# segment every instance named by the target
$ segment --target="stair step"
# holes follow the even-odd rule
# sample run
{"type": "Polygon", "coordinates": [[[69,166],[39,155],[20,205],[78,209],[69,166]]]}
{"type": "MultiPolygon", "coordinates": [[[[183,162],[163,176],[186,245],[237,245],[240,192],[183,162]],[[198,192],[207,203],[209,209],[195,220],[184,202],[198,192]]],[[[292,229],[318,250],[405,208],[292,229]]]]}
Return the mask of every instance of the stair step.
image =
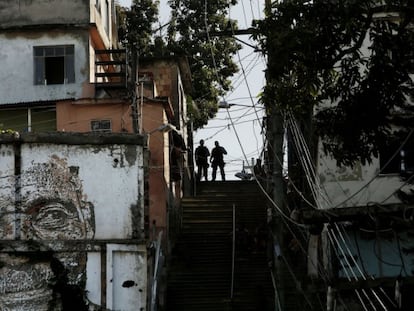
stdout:
{"type": "MultiPolygon", "coordinates": [[[[236,181],[220,182],[202,182],[197,185],[197,197],[184,197],[181,204],[182,216],[182,229],[174,246],[168,268],[167,295],[167,310],[193,311],[233,311],[256,310],[258,303],[264,300],[262,296],[266,295],[273,302],[273,290],[265,252],[251,253],[247,259],[242,259],[238,257],[235,263],[234,294],[233,300],[230,300],[230,295],[232,256],[231,234],[233,230],[233,205],[235,211],[236,223],[244,223],[249,230],[253,233],[255,229],[266,221],[266,199],[259,190],[255,182],[242,182],[236,181]],[[259,292],[257,289],[261,287],[265,288],[259,292]]],[[[260,310],[267,311],[274,310],[271,303],[260,310]]],[[[240,256],[237,250],[235,256],[240,256]]]]}

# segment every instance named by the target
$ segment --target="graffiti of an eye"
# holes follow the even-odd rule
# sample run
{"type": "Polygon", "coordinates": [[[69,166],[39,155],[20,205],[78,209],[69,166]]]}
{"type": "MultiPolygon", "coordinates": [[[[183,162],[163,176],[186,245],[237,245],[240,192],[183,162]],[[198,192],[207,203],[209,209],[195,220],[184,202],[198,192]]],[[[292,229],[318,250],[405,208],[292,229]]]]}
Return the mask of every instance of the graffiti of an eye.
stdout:
{"type": "Polygon", "coordinates": [[[85,238],[85,226],[75,206],[71,202],[53,201],[37,203],[35,209],[32,209],[33,213],[31,219],[31,225],[34,234],[37,238],[46,239],[81,239],[85,238]]]}

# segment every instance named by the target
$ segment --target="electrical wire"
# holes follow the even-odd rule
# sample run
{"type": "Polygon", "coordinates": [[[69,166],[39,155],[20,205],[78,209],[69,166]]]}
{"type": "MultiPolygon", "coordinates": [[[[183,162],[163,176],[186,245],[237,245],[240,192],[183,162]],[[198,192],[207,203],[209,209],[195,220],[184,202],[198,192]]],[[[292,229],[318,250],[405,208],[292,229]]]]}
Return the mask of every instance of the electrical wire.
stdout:
{"type": "MultiPolygon", "coordinates": [[[[355,292],[364,310],[368,311],[368,309],[358,290],[359,289],[354,289],[355,292]]],[[[344,261],[339,260],[339,263],[342,267],[342,271],[343,269],[346,278],[350,283],[352,280],[343,262],[344,261]]],[[[333,240],[332,234],[329,233],[329,230],[328,232],[328,237],[331,242],[332,245],[336,245],[335,244],[333,240]]],[[[338,252],[338,248],[334,248],[336,247],[333,248],[337,258],[340,258],[340,256],[338,252]]],[[[344,259],[347,260],[345,253],[343,253],[344,259]]],[[[373,310],[376,311],[375,307],[373,307],[373,310]]],[[[372,307],[372,302],[370,304],[372,307]]],[[[348,266],[350,266],[349,264],[348,262],[348,266]]]]}
{"type": "MultiPolygon", "coordinates": [[[[268,197],[269,201],[271,201],[274,208],[275,208],[279,215],[281,215],[284,222],[288,222],[293,223],[300,228],[302,225],[294,221],[288,216],[284,214],[280,207],[276,205],[274,201],[269,197],[268,197]]],[[[205,25],[207,32],[207,36],[210,43],[210,47],[212,48],[211,43],[211,39],[210,41],[209,37],[206,13],[207,11],[207,1],[205,1],[205,25]]],[[[238,141],[243,153],[246,160],[247,162],[247,158],[240,142],[239,136],[238,135],[236,131],[235,130],[236,137],[238,141]]],[[[213,52],[211,53],[213,60],[214,67],[215,65],[216,66],[213,52]]],[[[232,123],[233,128],[235,129],[234,126],[232,118],[231,117],[229,113],[229,118],[232,123]]],[[[267,193],[262,187],[262,191],[268,196],[267,193]]],[[[217,72],[217,68],[215,66],[216,72],[217,72]]],[[[259,185],[260,187],[260,183],[258,183],[259,185]]]]}
{"type": "MultiPolygon", "coordinates": [[[[343,242],[350,256],[354,262],[354,264],[363,278],[366,279],[364,274],[359,267],[358,263],[355,260],[346,242],[343,234],[341,230],[337,224],[335,223],[334,227],[335,226],[340,237],[340,238],[343,242]]],[[[349,266],[352,272],[354,277],[358,277],[353,272],[352,266],[348,261],[347,257],[342,249],[341,245],[336,237],[334,232],[332,232],[333,236],[334,237],[330,240],[337,242],[333,244],[333,245],[341,248],[341,249],[344,254],[344,259],[348,262],[348,266],[349,266]]],[[[372,289],[370,289],[375,298],[385,311],[386,310],[387,310],[383,302],[377,293],[372,289]]],[[[314,174],[313,170],[309,169],[308,168],[307,173],[308,174],[314,174]]],[[[313,185],[314,175],[312,178],[308,178],[308,182],[311,182],[313,185]]],[[[305,144],[304,140],[300,140],[300,144],[305,144]]],[[[364,297],[365,295],[368,299],[368,294],[364,292],[364,297]]],[[[299,151],[304,153],[301,154],[308,154],[308,153],[304,151],[299,151]]],[[[315,198],[316,202],[318,202],[318,199],[316,195],[315,198]]],[[[301,164],[306,165],[303,160],[301,164]]],[[[297,134],[298,132],[299,131],[294,132],[297,134]]],[[[311,163],[310,160],[309,158],[309,162],[311,163]]],[[[297,131],[297,126],[296,129],[297,131]]]]}
{"type": "MultiPolygon", "coordinates": [[[[216,62],[213,51],[213,45],[210,36],[208,28],[207,9],[207,0],[205,0],[204,7],[205,8],[204,13],[204,21],[208,43],[210,44],[211,55],[214,71],[217,76],[217,80],[219,80],[217,67],[216,62]]],[[[289,221],[296,224],[298,226],[304,226],[298,223],[291,219],[289,215],[285,215],[280,207],[276,205],[276,204],[268,194],[258,182],[258,184],[264,194],[273,205],[276,210],[280,213],[280,215],[289,221]]],[[[236,129],[233,123],[230,113],[228,115],[235,133],[236,137],[245,159],[248,162],[244,149],[241,143],[240,138],[236,129]]],[[[254,108],[253,96],[252,98],[249,85],[246,80],[246,86],[251,98],[253,103],[252,105],[254,108]]],[[[242,70],[243,72],[243,67],[242,70]]]]}
{"type": "MultiPolygon", "coordinates": [[[[239,145],[242,149],[243,153],[244,153],[243,147],[241,143],[240,142],[240,138],[239,140],[238,135],[234,125],[236,122],[233,121],[232,117],[227,110],[228,115],[230,122],[229,126],[231,125],[233,128],[237,138],[238,138],[238,141],[239,145]]],[[[210,48],[212,49],[212,45],[213,45],[212,41],[210,39],[208,29],[206,14],[205,15],[205,27],[207,31],[207,34],[208,40],[210,44],[210,48]]],[[[215,73],[217,74],[217,70],[216,63],[214,58],[214,54],[211,50],[211,53],[213,59],[212,61],[215,69],[215,73]]],[[[237,117],[237,121],[238,120],[244,115],[237,117]]],[[[206,5],[205,8],[205,14],[207,10],[207,9],[206,5]]],[[[251,92],[249,92],[250,96],[252,99],[251,92]]],[[[256,121],[260,123],[260,120],[259,119],[256,121]]],[[[254,105],[255,104],[251,105],[254,106],[254,105]]],[[[245,80],[246,82],[246,77],[245,80]]],[[[249,89],[248,85],[247,86],[249,89]]]]}
{"type": "Polygon", "coordinates": [[[365,189],[380,175],[382,170],[384,170],[399,153],[406,143],[407,143],[414,131],[414,128],[412,128],[400,146],[391,157],[384,165],[374,177],[372,178],[363,186],[357,191],[340,203],[337,204],[334,208],[338,207],[344,204],[350,200],[358,194],[365,189]]]}
{"type": "MultiPolygon", "coordinates": [[[[371,290],[371,291],[375,298],[380,304],[382,307],[382,308],[386,310],[386,308],[383,302],[377,293],[372,289],[371,290]]],[[[380,290],[387,299],[392,302],[392,301],[381,287],[380,290]]],[[[337,229],[343,240],[345,244],[347,244],[346,243],[338,226],[337,229]]],[[[361,272],[363,271],[359,271],[363,277],[364,279],[364,273],[361,272]]],[[[359,265],[356,264],[356,265],[359,270],[359,265]]],[[[384,200],[384,202],[385,202],[389,197],[384,200]]],[[[405,185],[403,185],[399,188],[401,188],[405,185]]],[[[381,262],[381,258],[377,258],[380,260],[381,262]]],[[[353,259],[354,259],[352,256],[350,257],[353,259]]],[[[399,148],[399,149],[400,150],[402,147],[399,148]]],[[[401,265],[397,265],[395,266],[399,266],[401,265]]],[[[399,151],[395,152],[398,153],[399,151]]],[[[391,161],[391,160],[392,159],[388,160],[391,161]]],[[[394,194],[396,192],[395,190],[394,194]]],[[[339,241],[338,244],[339,246],[339,241]]],[[[397,190],[399,190],[398,188],[397,190]]]]}

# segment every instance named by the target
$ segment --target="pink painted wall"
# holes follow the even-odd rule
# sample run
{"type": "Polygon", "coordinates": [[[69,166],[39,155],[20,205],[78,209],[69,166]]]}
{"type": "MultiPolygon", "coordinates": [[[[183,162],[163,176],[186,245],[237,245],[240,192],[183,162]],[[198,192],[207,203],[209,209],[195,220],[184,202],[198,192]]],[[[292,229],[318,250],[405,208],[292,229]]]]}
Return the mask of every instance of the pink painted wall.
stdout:
{"type": "Polygon", "coordinates": [[[148,134],[149,138],[149,215],[151,228],[155,224],[157,231],[162,230],[166,233],[167,223],[167,205],[169,184],[168,183],[170,170],[169,165],[169,133],[157,131],[154,130],[169,122],[164,107],[163,103],[150,103],[146,102],[143,106],[143,132],[148,134]]]}
{"type": "Polygon", "coordinates": [[[111,120],[112,132],[133,132],[132,125],[132,120],[130,102],[119,100],[98,100],[91,99],[83,101],[59,102],[56,106],[57,131],[76,132],[91,132],[91,120],[111,120]]]}

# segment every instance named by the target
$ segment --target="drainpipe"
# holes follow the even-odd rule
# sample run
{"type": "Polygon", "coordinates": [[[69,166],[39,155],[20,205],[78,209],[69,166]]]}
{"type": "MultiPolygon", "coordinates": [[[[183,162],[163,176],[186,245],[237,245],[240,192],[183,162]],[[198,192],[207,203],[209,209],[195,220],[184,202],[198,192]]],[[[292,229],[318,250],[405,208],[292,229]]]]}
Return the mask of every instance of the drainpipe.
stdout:
{"type": "Polygon", "coordinates": [[[32,131],[32,119],[31,108],[28,108],[27,113],[28,111],[27,117],[27,121],[28,125],[27,127],[27,131],[30,132],[32,131]]]}
{"type": "Polygon", "coordinates": [[[135,133],[139,133],[138,121],[138,113],[137,108],[138,108],[136,91],[137,83],[137,62],[138,54],[135,50],[135,48],[132,48],[132,78],[131,76],[132,84],[132,103],[131,107],[132,113],[131,112],[132,120],[133,132],[135,133]]]}
{"type": "Polygon", "coordinates": [[[144,90],[144,83],[142,80],[140,83],[140,103],[138,109],[138,121],[139,119],[138,126],[138,130],[140,134],[143,132],[142,115],[143,106],[144,90]]]}

